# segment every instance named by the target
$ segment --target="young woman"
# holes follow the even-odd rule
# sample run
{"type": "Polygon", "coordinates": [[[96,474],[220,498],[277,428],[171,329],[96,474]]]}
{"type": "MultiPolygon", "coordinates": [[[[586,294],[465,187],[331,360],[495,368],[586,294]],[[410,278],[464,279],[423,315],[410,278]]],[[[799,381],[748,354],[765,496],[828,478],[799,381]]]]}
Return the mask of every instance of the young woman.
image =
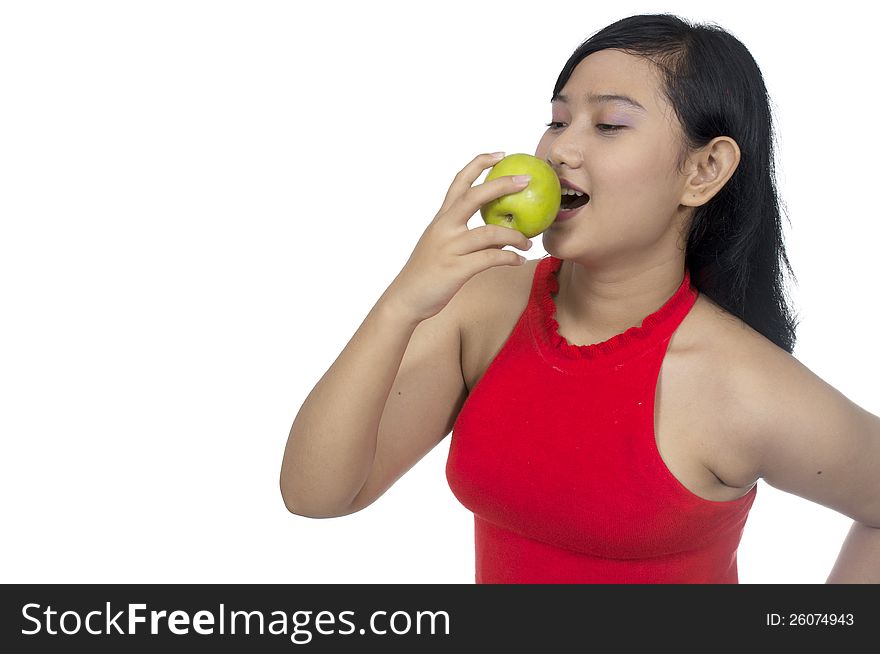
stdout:
{"type": "Polygon", "coordinates": [[[551,101],[553,116],[534,154],[551,165],[569,191],[558,219],[541,235],[548,257],[526,262],[505,244],[527,251],[530,241],[512,229],[488,225],[468,230],[467,221],[489,200],[520,190],[528,183],[509,177],[472,185],[499,158],[481,154],[460,171],[403,269],[379,299],[344,350],[308,396],[293,423],[281,469],[281,493],[290,512],[315,518],[347,515],[369,506],[452,430],[446,477],[457,498],[474,513],[477,583],[737,583],[736,552],[759,480],[845,514],[855,521],[828,582],[880,582],[880,419],[851,402],[792,357],[796,325],[785,299],[783,273],[787,268],[773,164],[773,132],[768,97],[760,70],[742,42],[716,26],[694,25],[670,15],[631,16],[600,31],[576,48],[557,80],[551,101]]]}

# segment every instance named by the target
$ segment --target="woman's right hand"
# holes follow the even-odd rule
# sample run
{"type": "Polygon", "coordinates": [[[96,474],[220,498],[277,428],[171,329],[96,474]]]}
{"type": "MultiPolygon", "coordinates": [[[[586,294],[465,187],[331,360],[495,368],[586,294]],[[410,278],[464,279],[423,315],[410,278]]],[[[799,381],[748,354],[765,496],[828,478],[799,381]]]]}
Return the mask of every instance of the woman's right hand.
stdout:
{"type": "Polygon", "coordinates": [[[466,223],[483,205],[497,198],[520,191],[527,186],[528,180],[517,182],[514,176],[504,176],[473,186],[474,182],[485,169],[495,165],[502,158],[481,153],[456,175],[439,211],[424,231],[406,264],[386,291],[386,297],[391,298],[414,322],[425,320],[439,313],[466,282],[478,273],[495,266],[523,264],[525,259],[515,252],[501,249],[507,244],[526,251],[532,244],[522,233],[512,228],[496,225],[484,225],[469,230],[466,223]]]}

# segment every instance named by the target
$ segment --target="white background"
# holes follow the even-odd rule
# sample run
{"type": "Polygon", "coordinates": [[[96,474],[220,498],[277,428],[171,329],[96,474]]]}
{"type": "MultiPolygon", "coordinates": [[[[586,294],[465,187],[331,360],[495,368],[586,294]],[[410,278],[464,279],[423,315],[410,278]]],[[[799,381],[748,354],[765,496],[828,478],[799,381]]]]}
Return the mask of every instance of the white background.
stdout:
{"type": "MultiPolygon", "coordinates": [[[[878,231],[875,25],[862,2],[799,5],[686,2],[521,2],[367,3],[199,2],[5,2],[0,10],[0,301],[0,432],[2,439],[0,579],[5,582],[474,582],[473,517],[452,495],[445,478],[448,437],[373,505],[343,519],[315,520],[289,514],[279,494],[278,477],[288,430],[301,404],[405,262],[459,169],[481,151],[533,152],[548,120],[551,90],[568,56],[588,35],[627,15],[666,11],[724,27],[744,42],[763,70],[777,119],[779,187],[792,221],[784,226],[798,285],[790,289],[802,319],[794,356],[856,403],[878,415],[876,272],[878,231]]],[[[823,583],[852,521],[839,513],[761,483],[739,551],[740,583],[823,583]]],[[[545,255],[538,236],[529,258],[545,255]]]]}

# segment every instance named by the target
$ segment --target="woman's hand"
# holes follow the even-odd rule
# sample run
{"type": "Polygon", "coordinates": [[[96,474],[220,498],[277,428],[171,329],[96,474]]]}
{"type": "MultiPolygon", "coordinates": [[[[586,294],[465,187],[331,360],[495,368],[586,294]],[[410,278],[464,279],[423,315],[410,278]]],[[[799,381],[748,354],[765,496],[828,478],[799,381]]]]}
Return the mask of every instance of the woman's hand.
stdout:
{"type": "Polygon", "coordinates": [[[483,205],[499,197],[521,191],[528,183],[528,179],[516,181],[517,176],[504,176],[475,186],[471,186],[485,169],[492,166],[503,158],[481,153],[456,175],[439,211],[425,230],[404,267],[386,291],[386,295],[415,322],[425,320],[440,312],[467,281],[478,273],[494,266],[522,264],[526,260],[515,252],[501,249],[508,244],[525,251],[531,247],[531,242],[520,232],[512,228],[495,225],[485,225],[469,230],[466,223],[483,205]]]}

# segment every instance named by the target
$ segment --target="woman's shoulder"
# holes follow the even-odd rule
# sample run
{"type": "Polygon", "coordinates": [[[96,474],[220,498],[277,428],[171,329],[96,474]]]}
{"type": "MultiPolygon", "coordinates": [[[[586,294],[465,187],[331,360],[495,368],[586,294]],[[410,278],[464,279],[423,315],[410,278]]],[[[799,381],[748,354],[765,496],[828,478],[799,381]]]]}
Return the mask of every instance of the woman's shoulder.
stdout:
{"type": "Polygon", "coordinates": [[[493,324],[504,328],[504,316],[519,316],[527,304],[536,269],[542,259],[528,259],[522,265],[514,266],[505,265],[492,267],[479,273],[466,282],[461,291],[463,298],[460,311],[460,319],[463,338],[468,329],[478,326],[483,330],[492,330],[493,324]]]}
{"type": "Polygon", "coordinates": [[[750,445],[763,422],[761,415],[766,405],[765,398],[760,396],[772,385],[771,377],[788,380],[787,384],[797,384],[797,371],[803,367],[795,357],[741,319],[718,305],[701,293],[693,308],[694,320],[687,339],[693,356],[689,358],[693,385],[690,390],[697,403],[711,418],[712,441],[718,453],[735,452],[729,459],[737,461],[736,473],[728,472],[725,478],[739,480],[738,484],[743,486],[757,478],[760,462],[750,445]]]}
{"type": "Polygon", "coordinates": [[[695,326],[691,331],[694,342],[703,353],[724,359],[732,363],[746,356],[750,357],[788,354],[763,334],[759,332],[741,318],[720,306],[707,295],[700,292],[692,310],[695,326]]]}
{"type": "Polygon", "coordinates": [[[694,375],[716,387],[720,395],[728,399],[726,405],[734,405],[743,384],[748,384],[749,375],[761,374],[762,367],[761,362],[781,362],[784,366],[787,359],[794,364],[794,357],[739,317],[720,306],[705,294],[700,293],[688,317],[682,325],[674,340],[677,350],[693,355],[689,359],[694,367],[694,375]]]}
{"type": "Polygon", "coordinates": [[[461,358],[462,372],[469,389],[474,387],[513,329],[528,303],[532,282],[536,267],[542,259],[534,259],[517,266],[496,266],[477,274],[467,282],[461,291],[463,295],[458,316],[461,344],[461,358]]]}

